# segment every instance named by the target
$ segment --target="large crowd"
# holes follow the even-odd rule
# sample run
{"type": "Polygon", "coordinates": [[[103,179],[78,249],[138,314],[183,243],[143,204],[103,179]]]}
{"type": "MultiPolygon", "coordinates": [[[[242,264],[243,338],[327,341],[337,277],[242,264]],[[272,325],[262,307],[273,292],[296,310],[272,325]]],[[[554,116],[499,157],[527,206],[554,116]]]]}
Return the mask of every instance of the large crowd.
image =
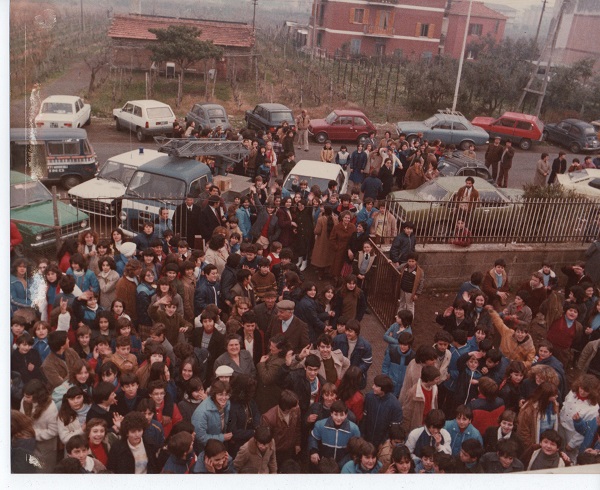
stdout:
{"type": "MultiPolygon", "coordinates": [[[[413,319],[426,279],[415,250],[418,239],[412,222],[397,223],[380,200],[394,187],[408,187],[435,177],[441,145],[373,138],[350,154],[344,146],[336,153],[326,142],[321,160],[350,168],[350,193],[340,195],[334,180],[324,190],[300,180],[289,190],[282,185],[294,162],[294,137],[284,129],[273,141],[246,140],[252,150],[240,170],[255,179],[249,193],[226,204],[217,186],[208,185],[201,197],[188,196],[172,215],[162,208],[157,222],[145,221],[142,233],[129,240],[119,227],[103,239],[92,229],[62,243],[56,257],[31,259],[17,253],[18,231],[11,223],[11,246],[15,244],[10,280],[11,310],[11,455],[13,472],[72,473],[506,473],[600,462],[600,319],[598,241],[590,244],[587,263],[575,262],[557,272],[546,262],[523,284],[514,284],[502,257],[458,286],[455,299],[427,328],[435,330],[434,345],[415,345],[413,319]],[[391,243],[390,261],[398,270],[398,310],[393,324],[381,331],[386,347],[382,365],[374,365],[372,347],[361,332],[378,248],[373,243],[391,243]]],[[[469,247],[468,208],[477,198],[472,179],[467,178],[459,198],[462,213],[452,245],[469,247]]]]}

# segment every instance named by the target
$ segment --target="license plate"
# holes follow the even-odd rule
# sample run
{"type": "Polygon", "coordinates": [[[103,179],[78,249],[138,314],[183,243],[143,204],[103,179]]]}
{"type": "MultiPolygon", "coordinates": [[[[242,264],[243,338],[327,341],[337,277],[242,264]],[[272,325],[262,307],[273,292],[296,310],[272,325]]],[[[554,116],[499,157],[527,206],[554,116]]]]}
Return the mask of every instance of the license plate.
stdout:
{"type": "Polygon", "coordinates": [[[58,128],[58,123],[54,122],[51,122],[50,125],[51,128],[58,128]]]}
{"type": "Polygon", "coordinates": [[[156,125],[167,125],[168,123],[168,121],[160,121],[162,122],[157,122],[156,125]]]}

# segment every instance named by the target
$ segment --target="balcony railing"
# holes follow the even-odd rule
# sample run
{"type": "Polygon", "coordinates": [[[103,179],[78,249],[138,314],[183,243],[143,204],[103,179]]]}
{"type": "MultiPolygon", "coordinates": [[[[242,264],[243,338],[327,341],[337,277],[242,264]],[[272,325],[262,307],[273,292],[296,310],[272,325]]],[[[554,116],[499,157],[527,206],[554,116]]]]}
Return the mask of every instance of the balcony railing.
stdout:
{"type": "Polygon", "coordinates": [[[364,34],[376,36],[382,36],[384,37],[389,36],[393,36],[395,33],[395,29],[392,27],[382,28],[378,26],[368,24],[363,26],[364,30],[364,34]]]}

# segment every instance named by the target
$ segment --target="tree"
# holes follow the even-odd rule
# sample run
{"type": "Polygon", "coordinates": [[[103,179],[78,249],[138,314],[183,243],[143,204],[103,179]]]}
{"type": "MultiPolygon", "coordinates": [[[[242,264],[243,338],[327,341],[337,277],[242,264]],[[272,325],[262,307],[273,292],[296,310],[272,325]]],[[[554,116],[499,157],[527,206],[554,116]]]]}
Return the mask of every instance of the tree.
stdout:
{"type": "Polygon", "coordinates": [[[183,82],[186,69],[198,61],[210,59],[216,59],[221,57],[223,53],[222,48],[215,46],[212,41],[203,41],[199,39],[201,33],[200,29],[190,26],[176,25],[172,25],[165,29],[148,29],[151,33],[155,34],[157,38],[156,42],[149,45],[149,48],[152,52],[152,61],[159,62],[174,62],[180,71],[179,88],[177,103],[179,105],[183,96],[183,82]]]}
{"type": "MultiPolygon", "coordinates": [[[[96,78],[98,74],[102,69],[104,67],[108,65],[110,60],[110,44],[107,42],[102,42],[94,48],[92,54],[84,56],[84,61],[90,70],[90,82],[88,88],[88,94],[90,94],[96,89],[96,78]]],[[[101,86],[102,81],[100,83],[101,86]]]]}

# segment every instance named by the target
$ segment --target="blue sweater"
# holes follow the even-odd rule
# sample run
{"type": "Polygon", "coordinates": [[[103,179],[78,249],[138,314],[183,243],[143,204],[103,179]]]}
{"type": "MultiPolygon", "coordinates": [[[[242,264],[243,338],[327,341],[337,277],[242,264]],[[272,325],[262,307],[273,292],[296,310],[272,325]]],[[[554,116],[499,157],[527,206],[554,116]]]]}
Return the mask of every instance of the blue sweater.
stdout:
{"type": "Polygon", "coordinates": [[[479,431],[470,423],[465,430],[461,432],[455,419],[446,421],[444,428],[447,430],[451,437],[452,456],[458,457],[461,449],[462,443],[469,439],[476,439],[483,445],[483,440],[479,431]]]}

